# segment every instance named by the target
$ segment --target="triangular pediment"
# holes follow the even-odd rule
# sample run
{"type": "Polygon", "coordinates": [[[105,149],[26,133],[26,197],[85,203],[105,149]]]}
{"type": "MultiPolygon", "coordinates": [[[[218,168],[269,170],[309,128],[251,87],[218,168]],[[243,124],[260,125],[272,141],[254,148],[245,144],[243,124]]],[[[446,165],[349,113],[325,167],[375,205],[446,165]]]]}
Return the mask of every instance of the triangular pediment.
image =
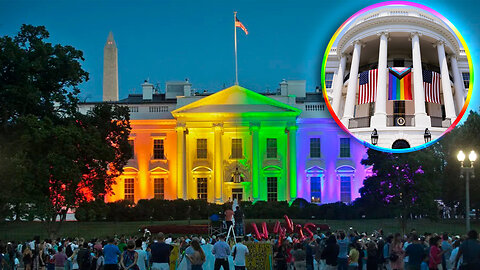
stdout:
{"type": "Polygon", "coordinates": [[[298,109],[289,105],[268,97],[242,87],[237,85],[234,85],[221,91],[184,106],[173,111],[172,114],[175,117],[185,114],[197,114],[206,113],[210,114],[214,113],[223,114],[234,114],[257,113],[283,113],[295,115],[298,115],[302,112],[298,109]]]}

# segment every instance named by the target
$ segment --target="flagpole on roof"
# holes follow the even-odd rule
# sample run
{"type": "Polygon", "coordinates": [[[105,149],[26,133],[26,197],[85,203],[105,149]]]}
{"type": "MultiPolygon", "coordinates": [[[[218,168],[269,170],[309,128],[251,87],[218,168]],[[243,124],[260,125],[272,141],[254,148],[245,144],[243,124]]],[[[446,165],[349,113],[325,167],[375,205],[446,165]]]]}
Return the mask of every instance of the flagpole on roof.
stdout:
{"type": "Polygon", "coordinates": [[[236,23],[236,11],[234,11],[234,42],[235,60],[235,85],[238,85],[238,71],[237,54],[237,44],[236,23]]]}

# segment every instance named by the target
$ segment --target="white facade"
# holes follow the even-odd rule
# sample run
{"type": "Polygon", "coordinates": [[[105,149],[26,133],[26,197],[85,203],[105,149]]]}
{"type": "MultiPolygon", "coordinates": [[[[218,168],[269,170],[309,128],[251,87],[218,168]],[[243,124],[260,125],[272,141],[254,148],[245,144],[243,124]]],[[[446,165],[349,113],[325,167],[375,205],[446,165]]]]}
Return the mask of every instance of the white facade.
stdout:
{"type": "Polygon", "coordinates": [[[463,48],[454,33],[441,20],[422,10],[411,7],[383,7],[372,11],[356,19],[336,41],[336,47],[332,48],[328,57],[325,71],[328,97],[334,111],[343,124],[357,137],[371,143],[371,134],[375,128],[378,134],[378,146],[388,148],[405,148],[417,146],[425,143],[424,136],[427,128],[431,135],[431,140],[436,139],[453,123],[463,107],[468,89],[469,71],[467,57],[463,48]],[[411,70],[411,100],[390,100],[389,67],[403,67],[411,70]],[[359,74],[374,69],[378,72],[375,101],[362,104],[359,100],[359,74]],[[426,102],[424,83],[424,70],[437,74],[441,79],[439,103],[426,102]]]}

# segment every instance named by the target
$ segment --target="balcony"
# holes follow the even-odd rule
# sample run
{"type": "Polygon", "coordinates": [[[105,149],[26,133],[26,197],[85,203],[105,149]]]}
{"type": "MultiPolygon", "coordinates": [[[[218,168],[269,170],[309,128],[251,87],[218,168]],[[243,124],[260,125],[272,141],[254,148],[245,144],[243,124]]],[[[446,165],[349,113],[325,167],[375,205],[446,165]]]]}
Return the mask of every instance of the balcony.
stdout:
{"type": "Polygon", "coordinates": [[[348,129],[361,128],[371,127],[370,126],[370,116],[365,116],[367,117],[361,117],[349,119],[348,129]]]}
{"type": "Polygon", "coordinates": [[[401,127],[406,126],[414,126],[414,115],[387,115],[387,127],[397,126],[401,127]]]}

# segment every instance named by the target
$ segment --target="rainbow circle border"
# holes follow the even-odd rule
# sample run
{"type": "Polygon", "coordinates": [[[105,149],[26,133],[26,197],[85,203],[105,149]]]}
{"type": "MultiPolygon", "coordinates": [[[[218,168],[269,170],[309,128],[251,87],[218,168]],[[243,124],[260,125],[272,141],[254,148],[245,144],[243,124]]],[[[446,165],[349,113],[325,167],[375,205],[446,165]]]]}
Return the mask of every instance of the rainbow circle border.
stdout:
{"type": "Polygon", "coordinates": [[[322,63],[321,70],[321,80],[323,95],[329,111],[336,123],[346,132],[366,146],[373,149],[380,151],[394,153],[407,153],[423,149],[435,143],[454,128],[462,118],[466,111],[472,95],[474,76],[473,65],[471,55],[467,45],[464,39],[456,27],[451,22],[438,12],[424,5],[407,1],[387,1],[368,6],[358,11],[345,21],[337,30],[332,37],[327,46],[322,63]],[[328,98],[326,90],[325,73],[325,69],[328,55],[335,41],[346,26],[358,17],[369,11],[380,7],[391,6],[399,6],[399,5],[415,7],[422,9],[434,15],[450,27],[460,41],[465,51],[468,62],[470,74],[470,81],[468,93],[463,107],[456,119],[445,132],[441,134],[441,136],[436,139],[418,146],[402,149],[396,149],[380,147],[358,138],[351,133],[342,123],[333,110],[328,98]]]}

